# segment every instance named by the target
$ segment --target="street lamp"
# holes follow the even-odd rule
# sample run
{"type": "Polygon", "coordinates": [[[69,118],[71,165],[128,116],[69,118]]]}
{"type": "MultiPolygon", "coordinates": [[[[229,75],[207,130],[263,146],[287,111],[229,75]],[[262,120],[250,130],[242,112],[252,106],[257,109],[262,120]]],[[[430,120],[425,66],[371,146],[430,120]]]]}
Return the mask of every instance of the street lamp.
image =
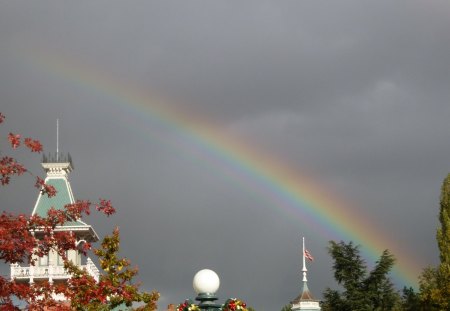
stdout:
{"type": "Polygon", "coordinates": [[[221,305],[214,302],[219,299],[215,295],[220,285],[220,280],[217,274],[212,270],[208,269],[204,269],[197,272],[193,279],[193,287],[197,295],[196,300],[200,302],[198,306],[202,310],[220,310],[221,305]]]}
{"type": "Polygon", "coordinates": [[[192,300],[187,300],[178,306],[176,310],[179,311],[195,311],[199,310],[218,311],[247,311],[246,304],[238,299],[233,298],[229,299],[223,304],[216,303],[217,298],[216,293],[220,285],[220,280],[217,274],[213,271],[209,269],[203,269],[196,273],[193,280],[193,287],[197,295],[196,300],[200,302],[197,306],[192,300]]]}

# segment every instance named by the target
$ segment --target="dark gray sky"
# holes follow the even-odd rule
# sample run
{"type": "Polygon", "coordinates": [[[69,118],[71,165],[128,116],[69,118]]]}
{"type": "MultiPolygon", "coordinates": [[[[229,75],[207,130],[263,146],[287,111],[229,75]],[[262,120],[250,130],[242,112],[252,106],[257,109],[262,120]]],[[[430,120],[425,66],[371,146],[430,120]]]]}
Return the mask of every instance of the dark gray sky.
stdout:
{"type": "MultiPolygon", "coordinates": [[[[240,297],[260,311],[276,311],[296,297],[301,288],[300,261],[301,236],[305,236],[316,261],[309,266],[309,287],[318,298],[326,286],[335,286],[324,231],[330,230],[338,240],[348,238],[332,228],[315,228],[306,222],[300,205],[294,214],[268,200],[268,196],[252,188],[252,175],[246,183],[234,175],[239,168],[217,164],[224,160],[192,143],[192,124],[176,127],[175,116],[212,122],[215,130],[209,143],[225,147],[224,152],[241,156],[237,150],[227,148],[216,133],[230,134],[234,141],[297,173],[299,180],[314,180],[324,197],[338,198],[359,216],[353,220],[369,223],[389,238],[388,245],[397,255],[408,254],[419,267],[439,262],[435,238],[441,181],[449,171],[450,63],[450,3],[446,1],[201,1],[105,1],[0,1],[0,111],[8,117],[1,129],[3,138],[11,131],[40,138],[48,152],[56,150],[56,119],[60,118],[60,148],[73,156],[75,169],[70,177],[75,196],[80,199],[110,198],[119,212],[109,220],[94,216],[88,220],[102,236],[118,225],[122,232],[123,254],[139,266],[143,288],[161,291],[160,308],[194,296],[191,277],[202,268],[213,268],[221,278],[220,298],[240,297]],[[158,97],[175,111],[165,124],[151,101],[158,97]],[[124,96],[135,94],[131,88],[147,94],[148,103],[124,96]]],[[[22,177],[0,191],[2,210],[31,213],[37,196],[30,178],[22,177]]],[[[40,173],[39,158],[24,152],[16,154],[34,173],[40,173]]],[[[3,154],[9,150],[4,139],[0,145],[3,154]]],[[[396,285],[401,289],[403,279],[396,279],[396,285]]]]}

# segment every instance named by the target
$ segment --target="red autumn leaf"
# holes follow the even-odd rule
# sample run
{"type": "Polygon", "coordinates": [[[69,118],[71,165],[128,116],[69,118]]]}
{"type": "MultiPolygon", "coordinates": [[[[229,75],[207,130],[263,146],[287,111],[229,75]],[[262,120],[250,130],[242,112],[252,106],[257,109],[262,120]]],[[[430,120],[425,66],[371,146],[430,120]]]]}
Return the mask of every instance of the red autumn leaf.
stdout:
{"type": "Polygon", "coordinates": [[[86,242],[87,243],[83,243],[82,248],[82,250],[80,250],[84,253],[82,254],[86,254],[89,250],[91,250],[92,247],[90,243],[86,242]]]}
{"type": "Polygon", "coordinates": [[[17,134],[9,133],[8,138],[9,142],[10,142],[13,149],[15,149],[19,147],[20,145],[20,139],[21,135],[19,134],[17,134]]]}
{"type": "Polygon", "coordinates": [[[33,152],[35,152],[40,153],[43,149],[43,147],[39,140],[34,140],[30,138],[25,138],[24,142],[27,147],[33,152]]]}
{"type": "Polygon", "coordinates": [[[99,204],[96,205],[96,209],[99,211],[103,212],[105,215],[109,216],[115,213],[115,209],[111,204],[110,200],[108,200],[100,199],[100,200],[99,204]]]}
{"type": "Polygon", "coordinates": [[[36,179],[35,187],[39,189],[40,190],[42,194],[46,194],[49,196],[47,197],[52,197],[56,195],[56,190],[54,187],[54,186],[46,184],[43,179],[37,176],[36,179]]]}
{"type": "Polygon", "coordinates": [[[13,158],[5,156],[5,157],[1,158],[0,161],[0,181],[2,185],[8,184],[11,176],[14,175],[20,175],[27,171],[26,170],[23,165],[20,164],[16,162],[13,158]]]}

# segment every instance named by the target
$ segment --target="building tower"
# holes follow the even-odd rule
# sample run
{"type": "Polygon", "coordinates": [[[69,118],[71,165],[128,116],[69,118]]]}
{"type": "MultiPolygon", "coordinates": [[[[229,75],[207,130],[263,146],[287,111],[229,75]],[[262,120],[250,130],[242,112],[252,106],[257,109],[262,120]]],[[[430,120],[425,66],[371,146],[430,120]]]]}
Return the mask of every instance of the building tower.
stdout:
{"type": "MultiPolygon", "coordinates": [[[[37,215],[46,218],[48,210],[52,207],[58,210],[63,210],[65,205],[75,203],[75,201],[70,184],[68,180],[68,175],[73,169],[72,161],[70,155],[63,156],[58,152],[53,156],[43,157],[42,165],[46,173],[45,183],[54,186],[57,192],[56,196],[50,198],[46,195],[41,193],[39,195],[31,215],[37,215]]],[[[52,250],[45,256],[37,258],[34,266],[23,266],[16,264],[11,264],[11,278],[16,280],[16,282],[34,282],[47,281],[51,283],[66,282],[71,276],[64,270],[63,263],[63,259],[56,252],[52,250]]],[[[54,231],[69,231],[75,234],[78,246],[86,242],[93,242],[98,241],[98,236],[92,227],[79,219],[56,227],[54,231]]],[[[69,260],[83,268],[98,281],[99,277],[99,271],[90,258],[83,256],[78,250],[69,250],[66,255],[69,260]]],[[[65,296],[54,296],[57,301],[65,301],[65,296]]],[[[38,238],[41,233],[37,230],[32,233],[38,238]]]]}
{"type": "Polygon", "coordinates": [[[299,310],[308,311],[314,311],[321,310],[321,308],[318,301],[313,298],[313,296],[308,288],[307,281],[307,270],[305,261],[305,257],[306,257],[313,262],[313,258],[305,248],[305,240],[303,236],[303,253],[302,251],[303,266],[302,270],[303,274],[303,287],[302,291],[296,299],[291,302],[291,310],[295,311],[299,310]]]}

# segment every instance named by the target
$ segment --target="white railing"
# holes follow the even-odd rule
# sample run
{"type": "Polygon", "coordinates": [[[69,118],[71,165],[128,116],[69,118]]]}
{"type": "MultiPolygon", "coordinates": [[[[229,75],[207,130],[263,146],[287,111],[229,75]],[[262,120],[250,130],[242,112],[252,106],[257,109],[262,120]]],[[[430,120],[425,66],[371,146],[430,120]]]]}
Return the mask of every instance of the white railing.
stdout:
{"type": "Polygon", "coordinates": [[[99,270],[91,259],[88,256],[87,261],[85,266],[83,266],[90,275],[91,275],[98,283],[100,274],[99,270]]]}
{"type": "MultiPolygon", "coordinates": [[[[17,264],[11,264],[11,278],[19,279],[42,278],[54,278],[58,279],[65,278],[70,278],[70,274],[65,270],[63,266],[56,266],[52,265],[46,266],[31,266],[23,267],[17,264]]],[[[90,258],[87,258],[87,262],[86,265],[81,265],[81,268],[84,269],[97,281],[99,280],[100,273],[98,269],[90,258]]]]}

